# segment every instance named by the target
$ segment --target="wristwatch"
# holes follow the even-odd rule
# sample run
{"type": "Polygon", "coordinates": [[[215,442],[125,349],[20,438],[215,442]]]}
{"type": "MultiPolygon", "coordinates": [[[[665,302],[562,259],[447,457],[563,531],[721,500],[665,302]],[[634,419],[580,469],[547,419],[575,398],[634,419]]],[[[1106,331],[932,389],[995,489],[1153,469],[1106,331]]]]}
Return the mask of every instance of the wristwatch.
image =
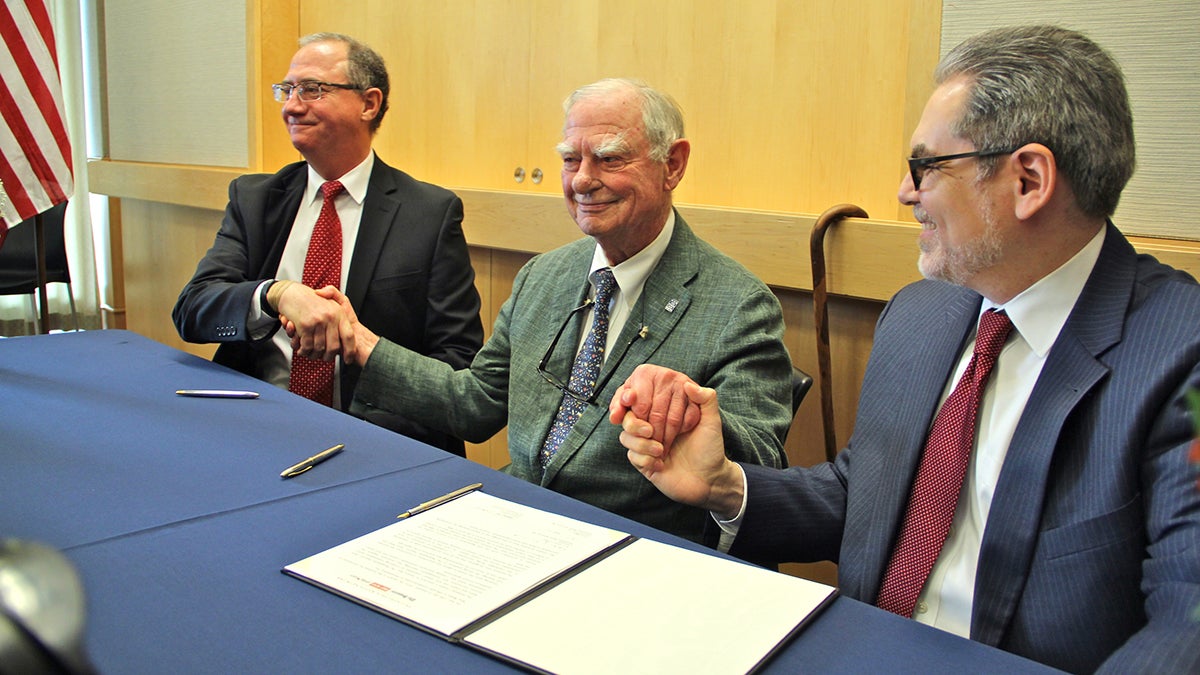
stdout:
{"type": "Polygon", "coordinates": [[[274,318],[278,316],[278,312],[275,308],[271,306],[268,300],[268,293],[270,289],[276,281],[272,280],[262,286],[259,297],[260,307],[263,313],[274,318]]]}

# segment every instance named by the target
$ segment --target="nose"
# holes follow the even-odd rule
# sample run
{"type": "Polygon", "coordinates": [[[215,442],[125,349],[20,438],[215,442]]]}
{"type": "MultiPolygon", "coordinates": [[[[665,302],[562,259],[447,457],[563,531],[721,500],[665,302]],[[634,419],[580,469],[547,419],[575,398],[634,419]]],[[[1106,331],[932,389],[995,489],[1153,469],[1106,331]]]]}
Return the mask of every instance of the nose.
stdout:
{"type": "Polygon", "coordinates": [[[598,189],[600,182],[597,178],[595,169],[594,160],[588,157],[581,158],[581,160],[578,168],[573,175],[571,179],[571,187],[574,192],[579,193],[586,194],[598,189]]]}
{"type": "Polygon", "coordinates": [[[901,182],[899,186],[898,195],[897,195],[899,202],[907,206],[915,205],[919,200],[919,191],[916,189],[912,179],[911,172],[905,171],[901,182]]]}
{"type": "Polygon", "coordinates": [[[285,115],[289,114],[289,111],[303,111],[305,104],[301,99],[298,90],[292,90],[292,91],[286,100],[282,103],[282,109],[285,115]]]}

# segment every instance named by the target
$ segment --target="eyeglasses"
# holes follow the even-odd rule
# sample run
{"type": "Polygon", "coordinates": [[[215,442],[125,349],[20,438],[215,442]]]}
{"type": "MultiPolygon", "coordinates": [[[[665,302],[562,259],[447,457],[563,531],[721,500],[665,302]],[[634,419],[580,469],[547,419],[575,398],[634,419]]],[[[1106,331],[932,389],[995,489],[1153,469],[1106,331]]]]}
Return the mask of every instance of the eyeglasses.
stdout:
{"type": "Polygon", "coordinates": [[[343,84],[315,81],[306,81],[295,84],[281,83],[271,85],[275,101],[283,103],[289,100],[294,91],[302,101],[314,101],[319,100],[331,89],[360,90],[364,88],[349,84],[343,84]]]}
{"type": "Polygon", "coordinates": [[[1014,153],[1017,148],[1002,150],[988,150],[927,157],[911,157],[907,158],[908,165],[915,190],[919,190],[922,179],[926,172],[935,165],[952,160],[973,157],[981,158],[1014,153]]]}
{"type": "Polygon", "coordinates": [[[598,397],[619,367],[632,345],[638,340],[646,337],[648,330],[648,326],[643,325],[637,334],[632,337],[621,352],[617,360],[608,371],[606,375],[598,382],[590,395],[572,389],[560,379],[545,370],[548,363],[567,327],[574,316],[595,304],[594,299],[588,299],[581,305],[570,311],[538,365],[537,371],[546,381],[558,389],[564,394],[576,400],[589,405],[595,403],[598,397]]]}

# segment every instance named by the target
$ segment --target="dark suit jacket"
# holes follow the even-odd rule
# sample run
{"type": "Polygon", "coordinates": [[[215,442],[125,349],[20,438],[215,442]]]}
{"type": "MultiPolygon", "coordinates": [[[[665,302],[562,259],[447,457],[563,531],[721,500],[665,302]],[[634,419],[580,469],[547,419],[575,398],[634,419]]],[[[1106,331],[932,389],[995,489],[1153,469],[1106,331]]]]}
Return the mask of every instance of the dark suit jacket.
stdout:
{"type": "MultiPolygon", "coordinates": [[[[1102,665],[1113,672],[1200,672],[1200,627],[1190,616],[1200,605],[1200,494],[1185,454],[1192,431],[1182,400],[1187,387],[1200,387],[1200,287],[1189,277],[1136,252],[1110,223],[1098,262],[1047,360],[1016,429],[996,487],[982,543],[975,585],[971,638],[1070,671],[1093,671],[1102,665]]],[[[770,473],[748,465],[748,510],[731,552],[780,560],[837,560],[841,593],[873,604],[900,526],[921,450],[943,389],[977,317],[981,300],[973,291],[924,280],[901,290],[881,315],[863,385],[852,439],[833,463],[770,473]]]]}
{"type": "MultiPolygon", "coordinates": [[[[540,377],[536,367],[568,313],[586,298],[588,272],[596,243],[587,237],[533,258],[518,273],[488,341],[467,370],[453,372],[441,364],[381,340],[369,360],[356,395],[353,411],[381,409],[410,414],[421,412],[428,424],[473,441],[489,438],[507,424],[510,474],[691,540],[715,543],[715,524],[705,511],[671,501],[649,483],[629,462],[618,438],[621,428],[607,421],[607,402],[640,363],[654,363],[676,369],[719,392],[728,454],[734,459],[772,466],[783,464],[783,438],[790,426],[790,359],[782,340],[784,328],[780,304],[770,290],[747,270],[697,237],[681,217],[677,217],[672,239],[646,284],[601,372],[601,380],[615,369],[596,402],[585,410],[544,472],[536,458],[563,397],[560,391],[540,377]],[[644,324],[646,337],[632,341],[644,324]]],[[[569,372],[583,321],[573,321],[546,367],[563,378],[569,372]]]]}
{"type": "MultiPolygon", "coordinates": [[[[376,158],[371,174],[345,290],[361,322],[379,335],[460,369],[468,365],[482,342],[480,302],[461,224],[463,211],[461,200],[449,190],[418,181],[376,158]]],[[[307,181],[306,164],[300,161],[275,173],[241,176],[230,183],[228,207],[213,246],[199,263],[193,279],[183,288],[172,315],[180,336],[191,343],[221,342],[213,361],[261,378],[261,355],[271,346],[269,338],[250,340],[245,323],[257,286],[265,279],[274,278],[307,181]]],[[[397,415],[371,410],[364,419],[460,455],[464,454],[462,441],[397,415]]],[[[342,408],[348,408],[362,368],[343,365],[340,384],[342,408]]]]}

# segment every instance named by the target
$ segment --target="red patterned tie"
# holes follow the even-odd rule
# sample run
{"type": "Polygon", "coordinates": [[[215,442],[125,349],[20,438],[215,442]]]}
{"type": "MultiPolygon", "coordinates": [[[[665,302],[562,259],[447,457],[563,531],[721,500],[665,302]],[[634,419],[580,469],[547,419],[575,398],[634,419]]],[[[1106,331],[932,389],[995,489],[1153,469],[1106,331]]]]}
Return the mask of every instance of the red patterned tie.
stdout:
{"type": "MultiPolygon", "coordinates": [[[[339,181],[329,181],[320,186],[325,198],[309,243],[302,275],[302,283],[311,288],[318,289],[328,285],[340,288],[342,260],[342,230],[335,206],[335,199],[344,188],[339,181]]],[[[330,361],[314,360],[293,354],[289,390],[325,405],[332,405],[334,363],[330,361]]]]}
{"type": "Polygon", "coordinates": [[[903,526],[876,602],[880,608],[911,618],[918,597],[943,546],[952,522],[972,450],[980,401],[990,373],[1013,325],[1005,313],[989,310],[981,317],[974,352],[966,370],[936,416],[913,486],[903,526]]]}

